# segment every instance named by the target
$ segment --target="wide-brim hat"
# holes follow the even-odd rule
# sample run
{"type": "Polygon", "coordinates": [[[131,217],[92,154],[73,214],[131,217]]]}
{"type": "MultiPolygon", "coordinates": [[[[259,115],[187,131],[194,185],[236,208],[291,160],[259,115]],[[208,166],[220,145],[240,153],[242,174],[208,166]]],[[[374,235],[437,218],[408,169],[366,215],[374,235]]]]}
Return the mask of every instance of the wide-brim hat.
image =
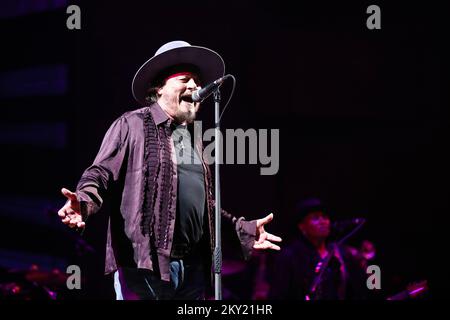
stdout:
{"type": "Polygon", "coordinates": [[[139,68],[134,77],[132,83],[132,92],[134,97],[140,104],[144,105],[148,104],[146,101],[147,92],[150,86],[164,70],[177,65],[194,65],[198,71],[200,79],[203,84],[209,83],[225,75],[225,65],[221,56],[216,52],[208,48],[197,46],[193,46],[184,41],[172,41],[165,44],[158,49],[153,57],[148,60],[139,68]]]}

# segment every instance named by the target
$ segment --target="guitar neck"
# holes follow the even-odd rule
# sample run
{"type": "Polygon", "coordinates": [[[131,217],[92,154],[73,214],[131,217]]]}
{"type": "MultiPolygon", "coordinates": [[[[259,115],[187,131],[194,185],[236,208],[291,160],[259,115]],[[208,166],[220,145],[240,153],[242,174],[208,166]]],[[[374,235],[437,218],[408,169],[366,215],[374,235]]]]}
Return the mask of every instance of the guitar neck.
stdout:
{"type": "Polygon", "coordinates": [[[427,281],[426,280],[419,283],[408,286],[407,290],[403,291],[388,298],[386,299],[389,300],[405,300],[411,298],[415,298],[421,295],[427,291],[428,289],[427,285],[427,281]]]}

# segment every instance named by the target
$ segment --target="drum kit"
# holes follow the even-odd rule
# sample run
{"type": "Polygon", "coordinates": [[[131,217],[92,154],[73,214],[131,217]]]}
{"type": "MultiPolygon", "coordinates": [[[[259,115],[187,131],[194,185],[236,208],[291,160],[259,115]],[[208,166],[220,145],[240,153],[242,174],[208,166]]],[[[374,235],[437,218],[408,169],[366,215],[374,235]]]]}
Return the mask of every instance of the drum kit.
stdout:
{"type": "Polygon", "coordinates": [[[50,271],[41,270],[38,265],[32,265],[29,269],[23,270],[14,270],[0,269],[0,300],[56,300],[58,296],[58,293],[65,289],[66,286],[67,274],[56,268],[50,271]]]}
{"type": "MultiPolygon", "coordinates": [[[[0,266],[0,300],[54,300],[63,298],[61,294],[66,288],[66,282],[69,275],[56,268],[52,270],[42,270],[38,265],[34,264],[27,269],[2,269],[0,266]]],[[[225,278],[234,277],[245,271],[246,265],[244,262],[235,260],[224,260],[222,266],[222,274],[225,278]]]]}

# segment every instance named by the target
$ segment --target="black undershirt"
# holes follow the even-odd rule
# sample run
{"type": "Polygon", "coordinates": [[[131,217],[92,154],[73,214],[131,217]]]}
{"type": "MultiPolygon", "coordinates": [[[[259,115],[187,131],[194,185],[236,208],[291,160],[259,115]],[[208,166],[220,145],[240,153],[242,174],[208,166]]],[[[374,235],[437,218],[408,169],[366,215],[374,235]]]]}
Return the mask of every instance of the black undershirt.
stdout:
{"type": "Polygon", "coordinates": [[[177,204],[175,228],[174,238],[171,257],[180,258],[188,254],[200,240],[203,234],[203,229],[205,205],[205,188],[203,167],[199,156],[192,146],[192,141],[186,126],[180,125],[173,131],[172,138],[174,142],[175,150],[177,158],[177,172],[178,176],[177,185],[177,204]]]}

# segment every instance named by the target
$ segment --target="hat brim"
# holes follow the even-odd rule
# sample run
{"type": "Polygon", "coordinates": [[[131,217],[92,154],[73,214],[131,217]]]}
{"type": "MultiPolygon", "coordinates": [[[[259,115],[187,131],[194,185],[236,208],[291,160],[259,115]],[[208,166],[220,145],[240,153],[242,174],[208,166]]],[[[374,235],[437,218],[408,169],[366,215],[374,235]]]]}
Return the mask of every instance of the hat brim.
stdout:
{"type": "Polygon", "coordinates": [[[216,52],[208,48],[196,46],[187,46],[172,49],[164,52],[151,58],[144,63],[135,74],[132,83],[132,92],[134,97],[140,104],[145,105],[149,103],[146,100],[147,91],[151,83],[161,71],[169,67],[181,64],[191,64],[197,67],[200,72],[200,78],[203,83],[209,83],[219,78],[224,76],[225,70],[225,64],[221,56],[216,52]]]}

